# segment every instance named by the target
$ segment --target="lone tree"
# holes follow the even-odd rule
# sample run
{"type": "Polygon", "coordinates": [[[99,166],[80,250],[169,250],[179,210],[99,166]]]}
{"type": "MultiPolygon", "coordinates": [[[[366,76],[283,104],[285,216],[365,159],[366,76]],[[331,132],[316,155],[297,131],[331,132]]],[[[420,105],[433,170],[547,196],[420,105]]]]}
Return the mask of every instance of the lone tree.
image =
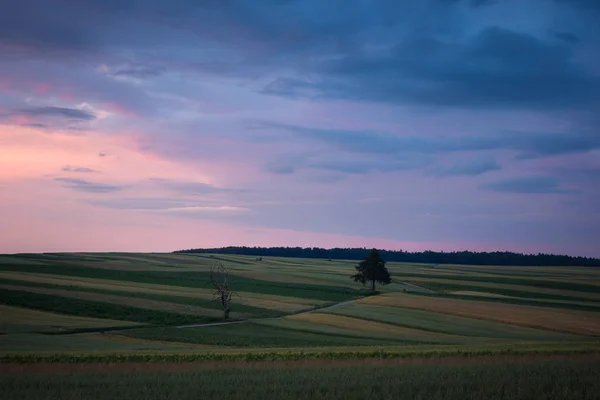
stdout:
{"type": "Polygon", "coordinates": [[[223,307],[224,313],[224,318],[226,321],[229,317],[230,309],[230,304],[232,296],[227,279],[228,277],[228,272],[221,263],[210,267],[210,281],[215,288],[214,299],[220,301],[223,307]]]}
{"type": "Polygon", "coordinates": [[[364,285],[370,280],[372,290],[375,291],[375,286],[376,282],[384,285],[392,282],[390,274],[385,265],[386,262],[380,257],[378,251],[373,248],[368,256],[356,266],[357,273],[351,276],[351,279],[364,285]]]}

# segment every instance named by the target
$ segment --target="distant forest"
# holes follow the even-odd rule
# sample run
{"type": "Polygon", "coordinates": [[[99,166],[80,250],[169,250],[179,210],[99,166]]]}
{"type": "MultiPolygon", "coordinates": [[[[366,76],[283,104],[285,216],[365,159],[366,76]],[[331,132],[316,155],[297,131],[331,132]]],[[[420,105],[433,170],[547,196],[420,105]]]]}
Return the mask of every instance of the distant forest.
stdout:
{"type": "MultiPolygon", "coordinates": [[[[445,252],[437,252],[431,251],[415,252],[384,250],[379,250],[380,256],[387,261],[435,264],[493,265],[520,266],[587,266],[600,267],[600,259],[584,257],[575,257],[564,255],[542,254],[525,254],[509,252],[475,252],[467,251],[445,252]]],[[[231,246],[220,248],[192,249],[175,251],[174,253],[203,253],[237,255],[243,255],[259,257],[286,257],[332,259],[355,260],[363,260],[371,249],[363,248],[337,248],[327,249],[314,247],[310,248],[294,247],[244,247],[231,246]]]]}

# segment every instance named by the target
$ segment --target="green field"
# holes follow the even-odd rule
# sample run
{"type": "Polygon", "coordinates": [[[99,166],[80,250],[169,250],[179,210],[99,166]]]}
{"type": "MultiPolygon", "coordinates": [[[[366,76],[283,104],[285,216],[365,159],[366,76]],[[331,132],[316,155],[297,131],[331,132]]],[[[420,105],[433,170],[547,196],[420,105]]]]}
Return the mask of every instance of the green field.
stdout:
{"type": "MultiPolygon", "coordinates": [[[[355,261],[279,258],[190,254],[72,253],[66,254],[29,254],[0,256],[0,361],[5,365],[23,364],[35,369],[36,363],[161,362],[242,362],[250,360],[301,360],[404,359],[418,357],[461,357],[546,354],[587,358],[583,360],[574,359],[563,365],[534,363],[525,367],[501,365],[486,366],[486,373],[477,378],[482,385],[502,370],[522,372],[531,376],[561,374],[585,380],[597,363],[600,344],[600,269],[579,267],[521,267],[442,265],[436,268],[421,264],[388,263],[394,282],[372,293],[350,279],[355,261]],[[222,321],[221,303],[214,301],[208,269],[218,261],[230,271],[229,283],[234,293],[229,324],[213,325],[222,321]]],[[[36,398],[43,386],[49,390],[48,398],[60,398],[66,389],[75,393],[71,398],[88,398],[87,391],[109,378],[114,384],[104,398],[138,394],[149,380],[159,385],[151,398],[160,398],[161,390],[173,390],[179,380],[203,386],[206,375],[187,370],[179,372],[139,372],[130,388],[121,383],[118,372],[61,375],[55,380],[41,373],[29,379],[15,376],[1,377],[3,390],[12,398],[36,398]]],[[[215,396],[230,385],[244,385],[254,380],[271,379],[279,383],[272,396],[297,395],[302,385],[289,381],[294,374],[310,383],[315,398],[338,396],[342,387],[324,390],[315,368],[292,367],[280,374],[261,367],[236,374],[242,381],[208,385],[208,393],[215,396]]],[[[459,363],[441,366],[352,366],[327,369],[325,375],[334,379],[349,379],[363,368],[374,368],[371,373],[383,376],[403,374],[438,374],[467,382],[476,367],[459,363]]],[[[561,378],[544,387],[558,398],[592,398],[590,394],[561,378]]],[[[412,391],[409,381],[401,380],[371,394],[385,398],[396,390],[412,391]]],[[[413,398],[441,398],[433,383],[413,398]]],[[[464,385],[454,385],[449,398],[460,398],[464,385]]],[[[256,394],[241,391],[233,397],[255,398],[256,394]]],[[[528,398],[525,391],[514,398],[528,398]]]]}
{"type": "Polygon", "coordinates": [[[521,360],[492,362],[488,360],[478,362],[461,363],[456,360],[439,359],[434,362],[406,364],[392,363],[341,365],[322,363],[307,365],[243,365],[202,367],[197,365],[168,364],[157,367],[152,366],[106,367],[102,370],[82,368],[77,372],[57,368],[51,371],[47,368],[4,371],[0,386],[5,400],[56,399],[102,400],[107,399],[258,399],[410,399],[417,400],[454,399],[458,400],[471,399],[569,399],[588,400],[597,399],[600,392],[599,360],[521,360]]]}

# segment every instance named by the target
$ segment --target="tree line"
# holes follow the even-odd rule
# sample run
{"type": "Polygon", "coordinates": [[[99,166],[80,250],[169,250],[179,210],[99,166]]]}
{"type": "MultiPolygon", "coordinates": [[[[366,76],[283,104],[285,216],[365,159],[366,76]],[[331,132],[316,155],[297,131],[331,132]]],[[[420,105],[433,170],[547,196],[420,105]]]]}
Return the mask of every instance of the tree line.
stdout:
{"type": "MultiPolygon", "coordinates": [[[[600,259],[596,258],[538,253],[539,254],[526,254],[510,252],[475,252],[469,251],[437,252],[433,251],[411,252],[399,250],[379,250],[379,255],[387,261],[433,264],[493,265],[520,266],[587,266],[600,267],[600,259]]],[[[200,248],[174,251],[174,253],[206,253],[228,255],[245,255],[257,257],[287,257],[333,259],[354,260],[361,260],[370,249],[364,248],[332,248],[328,249],[313,247],[260,247],[231,246],[219,248],[200,248]]]]}

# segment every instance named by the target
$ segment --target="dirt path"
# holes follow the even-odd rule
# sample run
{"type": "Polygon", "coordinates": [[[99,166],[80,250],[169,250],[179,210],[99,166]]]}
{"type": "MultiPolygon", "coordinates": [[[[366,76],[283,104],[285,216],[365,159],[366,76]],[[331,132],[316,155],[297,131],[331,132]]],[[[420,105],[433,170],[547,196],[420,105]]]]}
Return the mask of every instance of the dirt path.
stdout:
{"type": "Polygon", "coordinates": [[[405,282],[396,282],[398,283],[408,287],[412,288],[417,291],[423,293],[435,293],[435,291],[420,286],[405,282]]]}
{"type": "MultiPolygon", "coordinates": [[[[215,326],[225,325],[238,324],[259,320],[276,319],[286,317],[282,316],[280,317],[252,318],[250,319],[221,322],[217,322],[196,324],[191,324],[176,326],[174,327],[180,329],[195,328],[215,326]]],[[[309,313],[333,308],[353,303],[361,299],[352,299],[354,300],[345,301],[328,305],[323,307],[302,311],[297,313],[289,314],[290,315],[296,315],[309,313]]],[[[74,334],[76,335],[90,335],[101,334],[110,331],[122,331],[136,329],[135,327],[129,328],[115,329],[109,328],[101,329],[79,333],[74,334]]],[[[142,326],[136,328],[142,328],[142,326]]]]}
{"type": "MultiPolygon", "coordinates": [[[[280,316],[282,317],[277,317],[255,318],[238,321],[222,322],[212,323],[198,324],[184,325],[175,327],[181,329],[190,328],[195,328],[202,327],[223,325],[244,323],[246,322],[259,320],[278,319],[286,316],[280,316]]],[[[290,315],[298,315],[310,313],[312,312],[325,310],[349,304],[356,302],[361,299],[355,299],[336,303],[322,307],[303,311],[297,313],[289,314],[290,315]]]]}
{"type": "MultiPolygon", "coordinates": [[[[244,323],[252,321],[261,320],[284,318],[285,316],[279,317],[253,318],[243,320],[239,320],[223,322],[218,322],[195,324],[191,324],[175,326],[175,328],[181,329],[205,327],[225,325],[238,324],[244,323]]],[[[358,298],[327,305],[323,307],[315,308],[288,315],[296,315],[305,314],[317,311],[321,311],[351,304],[364,298],[358,298]]],[[[402,282],[398,282],[404,285],[415,288],[417,290],[427,293],[436,293],[433,291],[413,284],[402,282]]],[[[90,331],[80,334],[85,334],[89,335],[94,334],[101,334],[106,330],[98,330],[96,331],[90,331]]],[[[121,329],[121,331],[126,330],[130,330],[128,329],[121,329]]]]}

